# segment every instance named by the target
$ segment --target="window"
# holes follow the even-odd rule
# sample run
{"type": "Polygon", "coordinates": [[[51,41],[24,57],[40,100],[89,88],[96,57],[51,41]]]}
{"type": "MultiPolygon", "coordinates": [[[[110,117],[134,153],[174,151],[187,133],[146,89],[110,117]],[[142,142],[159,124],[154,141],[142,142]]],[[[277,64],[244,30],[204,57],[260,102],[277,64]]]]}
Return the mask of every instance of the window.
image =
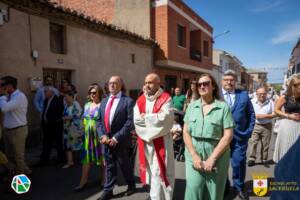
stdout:
{"type": "Polygon", "coordinates": [[[66,31],[65,26],[59,25],[60,24],[51,23],[50,21],[50,48],[51,52],[59,54],[65,54],[66,52],[66,31]]]}
{"type": "Polygon", "coordinates": [[[72,75],[71,77],[72,72],[71,70],[55,69],[44,68],[43,71],[43,80],[45,80],[47,76],[48,77],[52,77],[54,84],[55,87],[60,88],[61,86],[62,80],[69,80],[72,84],[72,75]]]}
{"type": "Polygon", "coordinates": [[[178,46],[185,47],[186,47],[186,29],[185,27],[178,24],[177,27],[177,42],[178,46]]]}
{"type": "Polygon", "coordinates": [[[298,63],[296,67],[296,68],[295,72],[298,73],[300,73],[300,63],[298,63]]]}
{"type": "Polygon", "coordinates": [[[203,42],[203,54],[205,57],[209,57],[209,42],[205,40],[203,42]]]}
{"type": "Polygon", "coordinates": [[[131,54],[131,63],[134,64],[135,62],[135,54],[131,54]]]}

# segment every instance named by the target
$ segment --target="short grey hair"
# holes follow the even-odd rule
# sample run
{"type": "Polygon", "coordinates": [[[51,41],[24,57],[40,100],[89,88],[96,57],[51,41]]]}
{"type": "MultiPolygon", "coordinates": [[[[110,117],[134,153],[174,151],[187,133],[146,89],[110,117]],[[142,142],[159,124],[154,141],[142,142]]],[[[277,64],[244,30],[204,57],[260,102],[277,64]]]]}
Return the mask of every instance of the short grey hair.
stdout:
{"type": "Polygon", "coordinates": [[[230,69],[228,70],[226,70],[223,75],[223,79],[225,76],[232,76],[236,78],[234,79],[237,79],[237,75],[235,71],[230,69]]]}

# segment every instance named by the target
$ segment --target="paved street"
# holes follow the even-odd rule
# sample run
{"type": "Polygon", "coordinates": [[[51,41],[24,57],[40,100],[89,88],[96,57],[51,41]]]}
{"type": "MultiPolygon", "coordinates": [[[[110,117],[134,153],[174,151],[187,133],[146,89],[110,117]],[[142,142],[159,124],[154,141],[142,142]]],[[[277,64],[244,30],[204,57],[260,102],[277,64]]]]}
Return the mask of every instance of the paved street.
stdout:
{"type": "MultiPolygon", "coordinates": [[[[78,199],[95,200],[102,194],[99,188],[98,175],[97,168],[93,168],[91,172],[90,181],[87,189],[82,192],[73,192],[73,189],[79,181],[81,168],[79,165],[70,169],[61,169],[59,166],[53,165],[45,168],[36,168],[33,170],[34,174],[31,180],[32,182],[31,190],[27,194],[19,195],[13,193],[6,194],[0,193],[1,200],[11,200],[15,199],[28,200],[80,200],[78,199]]],[[[273,175],[274,165],[270,165],[270,168],[267,168],[262,165],[257,165],[247,169],[246,185],[251,199],[268,199],[268,197],[263,198],[254,196],[252,192],[252,174],[266,174],[272,177],[273,175]]],[[[174,199],[179,200],[183,199],[185,187],[185,178],[184,163],[176,162],[176,178],[174,199]]],[[[133,200],[144,200],[147,196],[147,189],[142,188],[141,184],[138,184],[138,192],[130,197],[123,197],[123,192],[128,188],[121,183],[125,183],[120,175],[119,178],[118,185],[115,190],[116,199],[133,200]]],[[[269,159],[273,155],[274,136],[271,141],[272,147],[271,145],[269,159]]],[[[38,155],[31,153],[31,159],[37,159],[38,155]]],[[[238,199],[231,195],[226,199],[238,199]]]]}

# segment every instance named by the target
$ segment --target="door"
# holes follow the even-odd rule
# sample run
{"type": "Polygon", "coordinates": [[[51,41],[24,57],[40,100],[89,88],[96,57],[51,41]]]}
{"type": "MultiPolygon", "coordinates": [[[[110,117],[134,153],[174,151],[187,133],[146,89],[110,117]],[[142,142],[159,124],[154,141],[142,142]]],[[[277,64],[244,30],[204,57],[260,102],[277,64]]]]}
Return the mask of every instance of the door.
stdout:
{"type": "Polygon", "coordinates": [[[71,76],[72,71],[71,70],[55,69],[45,69],[47,68],[43,69],[43,81],[44,79],[44,82],[46,77],[50,77],[52,78],[54,82],[54,86],[57,88],[61,88],[62,80],[67,80],[71,83],[72,83],[71,76]]]}
{"type": "Polygon", "coordinates": [[[165,91],[169,92],[172,96],[175,94],[173,94],[175,87],[176,89],[177,83],[177,78],[176,76],[166,75],[165,78],[165,91]]]}

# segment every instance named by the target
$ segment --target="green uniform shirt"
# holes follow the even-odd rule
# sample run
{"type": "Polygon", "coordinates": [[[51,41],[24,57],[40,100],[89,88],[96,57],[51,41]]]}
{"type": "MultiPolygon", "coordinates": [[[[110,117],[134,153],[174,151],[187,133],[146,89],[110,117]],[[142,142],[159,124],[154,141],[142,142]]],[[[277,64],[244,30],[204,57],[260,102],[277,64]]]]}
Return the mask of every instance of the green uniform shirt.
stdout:
{"type": "Polygon", "coordinates": [[[185,95],[182,95],[178,96],[174,96],[172,99],[173,104],[176,109],[180,111],[182,111],[184,106],[184,104],[186,100],[186,99],[185,95]]]}
{"type": "Polygon", "coordinates": [[[223,137],[223,129],[230,128],[234,128],[234,123],[229,106],[224,102],[217,100],[214,101],[213,107],[207,115],[203,117],[201,101],[200,99],[193,102],[189,105],[185,114],[184,121],[188,126],[189,133],[192,137],[219,140],[223,137]]]}

